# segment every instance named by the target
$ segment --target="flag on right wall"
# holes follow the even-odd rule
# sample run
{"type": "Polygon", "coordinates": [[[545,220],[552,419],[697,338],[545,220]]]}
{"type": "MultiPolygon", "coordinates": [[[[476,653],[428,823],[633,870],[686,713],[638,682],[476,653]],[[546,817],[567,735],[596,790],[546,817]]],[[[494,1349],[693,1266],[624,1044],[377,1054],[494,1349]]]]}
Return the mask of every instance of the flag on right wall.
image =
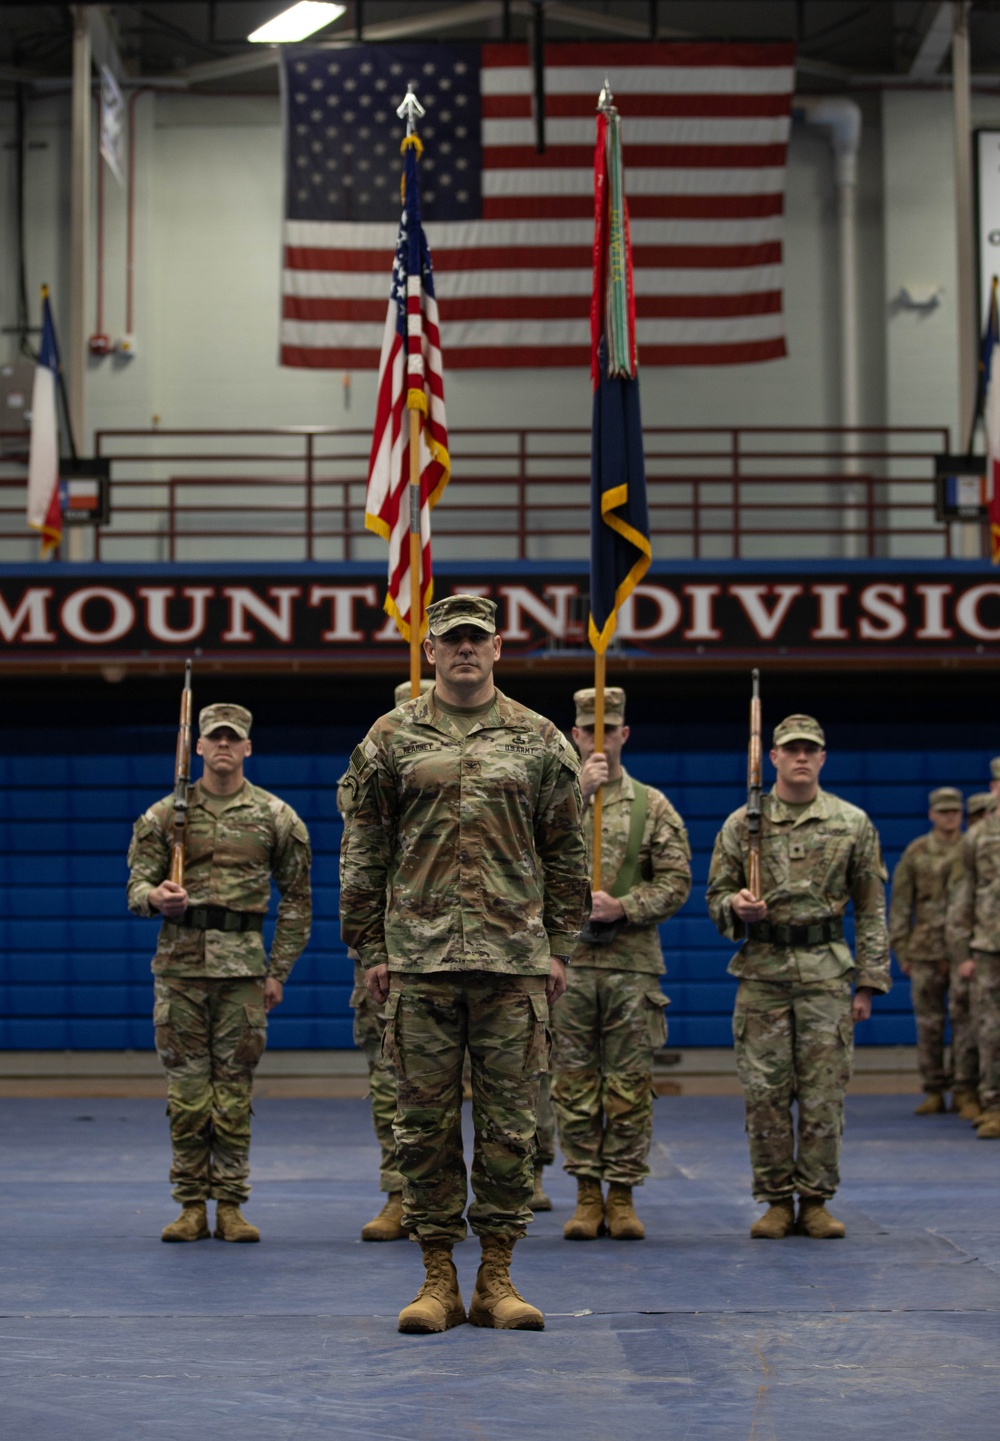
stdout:
{"type": "Polygon", "coordinates": [[[1000,314],[998,310],[998,279],[993,276],[987,322],[981,345],[981,394],[987,450],[988,511],[991,561],[994,565],[1000,563],[1000,314]]]}

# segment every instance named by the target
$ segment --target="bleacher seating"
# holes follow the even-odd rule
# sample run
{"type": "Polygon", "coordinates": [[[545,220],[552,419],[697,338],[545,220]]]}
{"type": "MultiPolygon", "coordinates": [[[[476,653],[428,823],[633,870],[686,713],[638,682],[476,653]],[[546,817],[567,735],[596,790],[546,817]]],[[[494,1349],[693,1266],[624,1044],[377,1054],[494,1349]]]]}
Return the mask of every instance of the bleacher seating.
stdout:
{"type": "MultiPolygon", "coordinates": [[[[126,854],[133,818],[167,789],[163,755],[111,754],[0,757],[0,1046],[15,1049],[146,1049],[152,1047],[150,962],[156,924],[129,916],[125,906],[126,854]]],[[[661,929],[668,966],[670,1044],[677,1047],[728,1046],[735,981],[725,971],[732,950],[706,918],[704,888],[713,840],[723,817],[743,800],[745,752],[707,751],[670,754],[628,751],[626,761],[634,776],[666,790],[688,823],[693,850],[694,888],[680,915],[661,929]]],[[[341,829],[335,802],[336,781],[346,767],[347,753],[262,755],[251,762],[252,779],[284,796],[308,822],[314,844],[315,923],[310,947],[297,966],[283,1006],[272,1016],[269,1045],[287,1048],[350,1048],[352,970],[339,936],[337,866],[341,829]]],[[[822,780],[827,787],[869,811],[879,828],[890,870],[907,842],[926,828],[927,791],[933,784],[954,783],[967,792],[985,788],[989,755],[973,750],[844,752],[831,755],[822,780]]],[[[893,993],[876,1001],[874,1020],[857,1034],[860,1044],[913,1044],[914,1034],[907,980],[896,973],[893,993]]]]}

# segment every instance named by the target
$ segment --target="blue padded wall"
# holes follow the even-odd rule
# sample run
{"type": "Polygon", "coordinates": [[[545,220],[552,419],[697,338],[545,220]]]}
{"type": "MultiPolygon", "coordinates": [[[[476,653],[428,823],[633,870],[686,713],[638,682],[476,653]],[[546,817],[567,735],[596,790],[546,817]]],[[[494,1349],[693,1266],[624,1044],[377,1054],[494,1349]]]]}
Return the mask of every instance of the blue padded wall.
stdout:
{"type": "MultiPolygon", "coordinates": [[[[150,960],[156,923],[129,917],[125,906],[126,854],[133,819],[169,787],[172,738],[166,730],[131,733],[136,752],[75,754],[67,734],[61,753],[19,754],[0,759],[0,1047],[28,1049],[145,1049],[152,1046],[150,960]]],[[[668,967],[670,1044],[677,1047],[727,1046],[735,982],[725,974],[731,950],[708,921],[703,896],[712,844],[720,821],[745,798],[745,751],[729,748],[664,753],[649,746],[650,726],[635,735],[625,758],[634,775],[666,791],[687,822],[694,852],[694,887],[687,905],[662,931],[668,967]]],[[[286,1048],[335,1048],[352,1046],[349,998],[353,974],[339,936],[337,866],[341,829],[335,806],[335,782],[344,769],[350,744],[342,731],[324,734],[312,731],[259,750],[248,772],[255,781],[288,799],[308,823],[314,844],[315,923],[311,945],[296,968],[282,1007],[272,1015],[269,1044],[286,1048]]],[[[843,750],[830,754],[823,784],[869,811],[879,827],[890,870],[908,841],[926,828],[927,789],[936,784],[957,784],[967,792],[984,788],[990,750],[843,750]]],[[[914,1043],[907,980],[897,974],[892,995],[876,1001],[876,1016],[857,1036],[861,1044],[914,1043]]]]}

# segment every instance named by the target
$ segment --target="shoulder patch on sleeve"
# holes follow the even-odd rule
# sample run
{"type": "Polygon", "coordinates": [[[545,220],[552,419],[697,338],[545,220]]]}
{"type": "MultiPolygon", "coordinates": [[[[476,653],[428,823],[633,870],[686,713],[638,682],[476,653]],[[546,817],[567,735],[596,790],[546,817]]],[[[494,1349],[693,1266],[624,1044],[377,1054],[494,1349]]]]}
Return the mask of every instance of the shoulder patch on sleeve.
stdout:
{"type": "Polygon", "coordinates": [[[134,826],[135,834],[144,835],[157,832],[165,836],[171,828],[173,811],[173,795],[151,805],[141,816],[134,826]]]}
{"type": "Polygon", "coordinates": [[[560,748],[560,759],[575,775],[579,775],[581,768],[580,758],[577,752],[567,739],[561,730],[556,729],[556,735],[560,748]]]}
{"type": "Polygon", "coordinates": [[[356,746],[352,752],[350,760],[350,769],[359,775],[365,774],[371,767],[377,752],[377,745],[368,737],[362,744],[356,746]]]}
{"type": "Polygon", "coordinates": [[[351,755],[348,770],[338,786],[337,797],[338,807],[344,817],[349,816],[357,806],[376,770],[375,758],[379,749],[369,736],[365,741],[355,747],[351,755]]]}
{"type": "MultiPolygon", "coordinates": [[[[668,823],[676,829],[685,830],[685,824],[683,819],[671,801],[661,792],[652,787],[647,787],[650,796],[659,796],[663,803],[663,810],[668,823]]],[[[654,801],[650,807],[651,811],[656,804],[654,801]]]]}

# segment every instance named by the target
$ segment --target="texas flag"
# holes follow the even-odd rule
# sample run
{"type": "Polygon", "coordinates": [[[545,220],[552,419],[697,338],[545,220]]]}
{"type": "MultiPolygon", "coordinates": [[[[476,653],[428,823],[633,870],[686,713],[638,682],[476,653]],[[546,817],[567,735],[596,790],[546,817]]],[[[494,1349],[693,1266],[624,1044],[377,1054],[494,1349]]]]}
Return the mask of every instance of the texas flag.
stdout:
{"type": "Polygon", "coordinates": [[[59,488],[59,451],[57,401],[59,358],[47,287],[43,288],[42,344],[33,384],[27,501],[27,524],[40,533],[42,558],[61,545],[62,523],[59,488]]]}

